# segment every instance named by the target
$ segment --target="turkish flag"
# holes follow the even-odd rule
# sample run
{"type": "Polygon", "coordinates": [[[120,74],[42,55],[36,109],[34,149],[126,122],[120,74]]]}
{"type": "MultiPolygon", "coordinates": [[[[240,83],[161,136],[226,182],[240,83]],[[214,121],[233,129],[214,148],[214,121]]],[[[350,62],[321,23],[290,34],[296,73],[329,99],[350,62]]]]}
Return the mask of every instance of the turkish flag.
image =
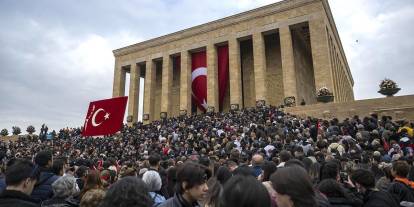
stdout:
{"type": "Polygon", "coordinates": [[[205,112],[207,108],[207,82],[206,53],[205,51],[201,51],[203,52],[192,53],[192,94],[193,100],[200,110],[204,111],[205,112]]]}
{"type": "Polygon", "coordinates": [[[222,110],[224,98],[226,93],[227,88],[229,79],[229,60],[228,47],[229,46],[225,45],[224,46],[220,46],[217,48],[218,62],[218,76],[219,96],[219,104],[220,110],[222,110]]]}
{"type": "Polygon", "coordinates": [[[90,136],[109,135],[113,134],[117,132],[121,129],[126,108],[128,96],[123,97],[119,97],[91,102],[89,105],[88,111],[85,120],[82,136],[90,136]]]}

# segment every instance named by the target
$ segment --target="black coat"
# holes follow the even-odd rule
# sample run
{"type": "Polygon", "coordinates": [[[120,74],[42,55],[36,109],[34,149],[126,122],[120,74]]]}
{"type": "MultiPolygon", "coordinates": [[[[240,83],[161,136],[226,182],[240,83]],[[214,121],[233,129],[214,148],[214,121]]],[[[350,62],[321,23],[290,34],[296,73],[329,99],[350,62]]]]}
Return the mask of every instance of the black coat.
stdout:
{"type": "Polygon", "coordinates": [[[385,191],[378,191],[380,190],[374,191],[370,190],[366,192],[364,196],[364,207],[399,207],[399,203],[394,199],[392,195],[385,191]]]}
{"type": "Polygon", "coordinates": [[[388,193],[389,193],[399,202],[403,201],[414,202],[414,191],[408,186],[398,181],[393,181],[388,188],[388,193]]]}
{"type": "Polygon", "coordinates": [[[345,198],[343,197],[328,197],[328,200],[332,207],[354,207],[355,205],[353,201],[345,198]]]}
{"type": "Polygon", "coordinates": [[[200,207],[200,205],[198,205],[198,203],[189,204],[189,203],[185,201],[181,195],[175,194],[174,197],[172,197],[157,207],[200,207]]]}
{"type": "Polygon", "coordinates": [[[33,199],[29,196],[19,191],[9,190],[4,190],[2,194],[0,196],[0,206],[21,207],[39,207],[39,204],[36,203],[36,200],[33,199]]]}
{"type": "Polygon", "coordinates": [[[41,172],[40,177],[37,183],[34,188],[33,193],[32,191],[31,197],[36,200],[40,203],[45,200],[49,199],[53,197],[52,183],[56,181],[59,177],[51,172],[49,172],[43,171],[45,172],[41,172]]]}

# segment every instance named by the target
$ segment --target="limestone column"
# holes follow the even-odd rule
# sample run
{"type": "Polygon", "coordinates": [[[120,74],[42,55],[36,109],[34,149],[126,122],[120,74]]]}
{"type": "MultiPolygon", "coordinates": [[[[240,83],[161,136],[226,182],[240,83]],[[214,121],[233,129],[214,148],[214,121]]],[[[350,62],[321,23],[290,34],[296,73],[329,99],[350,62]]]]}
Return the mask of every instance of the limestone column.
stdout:
{"type": "Polygon", "coordinates": [[[113,88],[113,97],[125,96],[125,83],[126,73],[122,68],[122,67],[117,59],[115,59],[114,77],[113,88]]]}
{"type": "Polygon", "coordinates": [[[147,124],[154,120],[154,103],[155,87],[154,89],[155,84],[156,66],[153,60],[151,59],[147,59],[146,62],[146,71],[145,80],[144,85],[145,83],[144,90],[144,108],[143,119],[144,124],[147,124]],[[145,116],[149,116],[147,120],[144,120],[147,117],[145,116]]]}
{"type": "Polygon", "coordinates": [[[243,108],[242,103],[242,90],[241,73],[241,69],[240,50],[239,41],[234,37],[235,38],[231,38],[228,42],[229,52],[229,71],[230,97],[230,101],[231,107],[234,105],[239,107],[239,109],[243,108]]]}
{"type": "Polygon", "coordinates": [[[127,121],[129,125],[131,125],[136,122],[138,121],[138,110],[139,96],[140,76],[140,68],[136,65],[138,64],[132,63],[130,69],[130,84],[128,102],[128,116],[127,121]]]}
{"type": "Polygon", "coordinates": [[[263,33],[254,33],[253,36],[253,50],[254,72],[256,101],[264,101],[266,104],[266,87],[265,83],[266,79],[266,64],[264,38],[262,34],[263,33]]]}
{"type": "Polygon", "coordinates": [[[309,22],[310,37],[311,43],[312,55],[316,90],[322,87],[327,87],[331,91],[334,89],[333,84],[333,79],[329,59],[328,39],[326,29],[326,25],[322,14],[320,18],[314,19],[310,19],[309,22]]]}
{"type": "Polygon", "coordinates": [[[167,54],[163,56],[162,71],[163,69],[162,75],[163,73],[162,80],[161,103],[161,114],[165,113],[165,118],[167,118],[167,116],[171,116],[171,99],[172,81],[172,77],[173,73],[172,68],[172,61],[171,57],[167,54]]]}
{"type": "Polygon", "coordinates": [[[281,59],[282,65],[283,81],[284,97],[291,97],[291,96],[295,97],[296,103],[302,100],[298,100],[297,85],[296,76],[296,72],[294,58],[294,51],[293,47],[291,31],[288,25],[280,28],[279,29],[281,49],[281,59]]]}
{"type": "Polygon", "coordinates": [[[211,43],[207,45],[207,103],[208,107],[214,109],[212,110],[218,111],[219,109],[218,84],[218,79],[217,58],[217,53],[216,46],[211,43]]]}
{"type": "Polygon", "coordinates": [[[182,52],[181,53],[181,63],[180,84],[180,113],[182,116],[185,112],[188,115],[192,114],[191,113],[191,93],[192,89],[191,84],[191,60],[190,55],[188,51],[184,51],[182,52]]]}

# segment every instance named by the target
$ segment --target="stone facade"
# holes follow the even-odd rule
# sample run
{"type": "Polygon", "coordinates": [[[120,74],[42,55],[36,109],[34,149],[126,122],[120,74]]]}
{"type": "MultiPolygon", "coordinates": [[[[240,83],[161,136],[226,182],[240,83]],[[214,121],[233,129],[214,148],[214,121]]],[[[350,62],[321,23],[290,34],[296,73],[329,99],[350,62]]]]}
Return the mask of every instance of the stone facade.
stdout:
{"type": "Polygon", "coordinates": [[[168,117],[192,113],[191,84],[191,53],[205,50],[207,54],[207,103],[218,111],[219,107],[217,71],[217,45],[229,45],[229,87],[224,99],[223,111],[228,111],[231,105],[237,105],[241,108],[255,106],[257,101],[263,101],[267,104],[276,105],[281,105],[286,97],[295,97],[297,104],[303,100],[308,104],[316,103],[316,90],[322,87],[328,87],[334,94],[334,102],[346,102],[354,99],[352,87],[354,83],[327,0],[286,0],[255,9],[160,37],[125,47],[113,51],[115,58],[113,97],[125,95],[125,73],[131,72],[129,95],[130,99],[128,110],[131,123],[137,120],[139,81],[135,80],[144,75],[144,118],[147,123],[154,120],[160,119],[162,114],[168,117]],[[180,57],[180,69],[174,69],[174,57],[180,57]]]}
{"type": "Polygon", "coordinates": [[[360,100],[345,102],[330,103],[322,104],[316,104],[310,105],[285,108],[285,112],[290,113],[296,115],[300,117],[307,117],[309,116],[319,118],[328,119],[337,118],[340,120],[358,115],[361,118],[368,116],[373,113],[376,113],[379,117],[384,116],[389,116],[393,117],[393,120],[399,120],[403,119],[407,120],[412,121],[414,120],[414,95],[408,95],[406,96],[400,96],[381,98],[372,99],[360,100]]]}

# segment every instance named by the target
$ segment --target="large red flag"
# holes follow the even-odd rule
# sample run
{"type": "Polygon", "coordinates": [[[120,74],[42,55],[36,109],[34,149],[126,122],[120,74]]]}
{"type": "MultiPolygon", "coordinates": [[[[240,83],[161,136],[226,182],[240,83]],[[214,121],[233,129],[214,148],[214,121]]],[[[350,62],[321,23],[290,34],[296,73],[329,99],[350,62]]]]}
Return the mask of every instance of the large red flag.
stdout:
{"type": "Polygon", "coordinates": [[[91,136],[108,135],[113,134],[117,132],[121,129],[125,112],[128,97],[119,97],[91,102],[89,106],[87,114],[85,120],[82,136],[91,136]]]}
{"type": "Polygon", "coordinates": [[[201,110],[205,112],[207,108],[207,78],[206,57],[206,53],[207,52],[203,51],[202,52],[192,53],[192,94],[193,100],[200,109],[201,110]]]}
{"type": "Polygon", "coordinates": [[[229,62],[228,47],[226,44],[225,46],[221,46],[217,48],[218,62],[218,76],[219,96],[219,106],[221,110],[223,106],[223,103],[227,88],[228,84],[229,76],[229,62]]]}

